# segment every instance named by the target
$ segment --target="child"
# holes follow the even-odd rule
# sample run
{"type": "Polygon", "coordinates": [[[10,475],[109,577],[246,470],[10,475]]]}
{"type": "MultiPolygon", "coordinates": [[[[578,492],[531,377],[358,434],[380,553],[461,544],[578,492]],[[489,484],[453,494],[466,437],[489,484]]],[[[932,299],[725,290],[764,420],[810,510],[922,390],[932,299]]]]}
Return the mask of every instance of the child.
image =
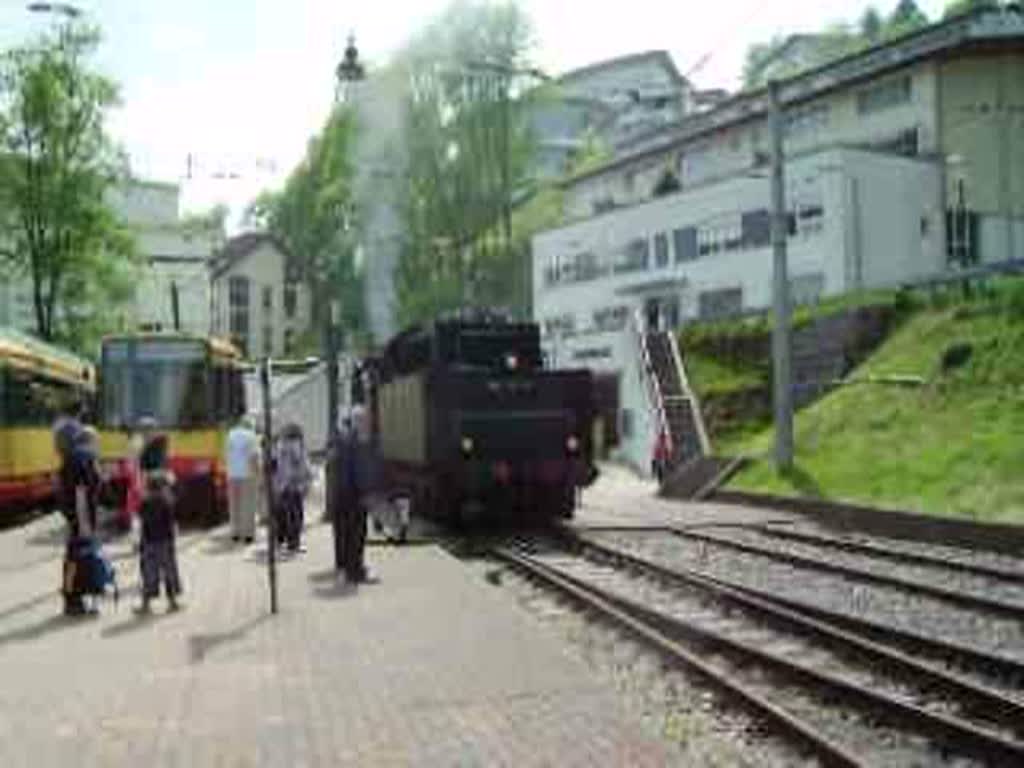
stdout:
{"type": "Polygon", "coordinates": [[[276,443],[274,451],[273,480],[278,527],[278,541],[286,545],[292,553],[305,552],[305,547],[300,543],[304,519],[304,499],[308,492],[312,477],[301,428],[293,423],[284,428],[276,443]]]}
{"type": "Polygon", "coordinates": [[[179,610],[177,598],[181,591],[175,544],[174,501],[173,488],[174,476],[167,468],[167,437],[163,435],[149,435],[139,459],[143,488],[143,496],[139,512],[141,520],[140,564],[143,594],[142,602],[137,611],[143,614],[149,613],[151,600],[159,595],[160,583],[163,579],[169,611],[179,610]]]}

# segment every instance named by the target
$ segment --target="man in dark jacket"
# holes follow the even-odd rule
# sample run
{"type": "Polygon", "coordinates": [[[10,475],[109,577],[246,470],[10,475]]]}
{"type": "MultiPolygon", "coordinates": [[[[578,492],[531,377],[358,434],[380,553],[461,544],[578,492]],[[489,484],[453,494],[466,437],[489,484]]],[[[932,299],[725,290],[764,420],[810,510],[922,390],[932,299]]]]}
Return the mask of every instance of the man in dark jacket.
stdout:
{"type": "Polygon", "coordinates": [[[341,518],[339,526],[341,561],[338,566],[344,570],[349,581],[356,583],[366,581],[368,577],[364,556],[366,536],[367,512],[367,497],[373,486],[375,471],[375,464],[372,453],[367,415],[362,406],[356,406],[347,420],[339,441],[336,458],[338,483],[335,489],[338,510],[341,518]]]}

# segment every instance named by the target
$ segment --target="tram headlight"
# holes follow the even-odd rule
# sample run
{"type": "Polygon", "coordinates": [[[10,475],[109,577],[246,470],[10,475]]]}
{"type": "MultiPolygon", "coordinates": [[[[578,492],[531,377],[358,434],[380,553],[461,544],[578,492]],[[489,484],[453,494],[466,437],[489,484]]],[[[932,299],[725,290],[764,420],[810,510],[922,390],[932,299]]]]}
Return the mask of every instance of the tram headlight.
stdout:
{"type": "Polygon", "coordinates": [[[463,454],[468,456],[473,452],[474,446],[474,442],[472,438],[468,436],[463,436],[461,440],[460,446],[463,454]]]}
{"type": "Polygon", "coordinates": [[[574,435],[570,435],[566,441],[566,447],[569,453],[573,454],[577,453],[580,447],[579,439],[574,435]]]}

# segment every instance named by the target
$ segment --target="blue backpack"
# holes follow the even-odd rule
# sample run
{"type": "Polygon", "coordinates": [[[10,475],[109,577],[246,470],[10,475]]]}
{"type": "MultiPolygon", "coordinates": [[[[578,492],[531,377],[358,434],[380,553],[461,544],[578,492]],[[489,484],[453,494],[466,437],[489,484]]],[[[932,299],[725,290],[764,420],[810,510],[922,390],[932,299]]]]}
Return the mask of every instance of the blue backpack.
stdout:
{"type": "Polygon", "coordinates": [[[116,605],[119,595],[115,567],[104,554],[98,540],[92,537],[82,537],[72,542],[72,558],[83,573],[80,583],[82,591],[86,594],[97,595],[106,595],[108,587],[112,590],[116,605]]]}

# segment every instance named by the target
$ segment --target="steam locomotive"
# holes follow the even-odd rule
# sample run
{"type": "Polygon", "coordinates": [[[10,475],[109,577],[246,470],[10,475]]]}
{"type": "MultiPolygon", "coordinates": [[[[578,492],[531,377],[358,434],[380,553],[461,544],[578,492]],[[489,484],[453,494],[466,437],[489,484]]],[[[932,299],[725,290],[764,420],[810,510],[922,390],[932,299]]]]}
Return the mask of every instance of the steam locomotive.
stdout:
{"type": "Polygon", "coordinates": [[[459,525],[489,519],[515,523],[573,516],[578,488],[590,484],[596,475],[592,454],[591,425],[594,414],[594,383],[590,370],[544,370],[538,325],[511,321],[495,312],[478,312],[441,317],[426,327],[412,327],[393,338],[372,365],[371,404],[384,484],[391,489],[402,489],[411,497],[414,513],[459,525]]]}

